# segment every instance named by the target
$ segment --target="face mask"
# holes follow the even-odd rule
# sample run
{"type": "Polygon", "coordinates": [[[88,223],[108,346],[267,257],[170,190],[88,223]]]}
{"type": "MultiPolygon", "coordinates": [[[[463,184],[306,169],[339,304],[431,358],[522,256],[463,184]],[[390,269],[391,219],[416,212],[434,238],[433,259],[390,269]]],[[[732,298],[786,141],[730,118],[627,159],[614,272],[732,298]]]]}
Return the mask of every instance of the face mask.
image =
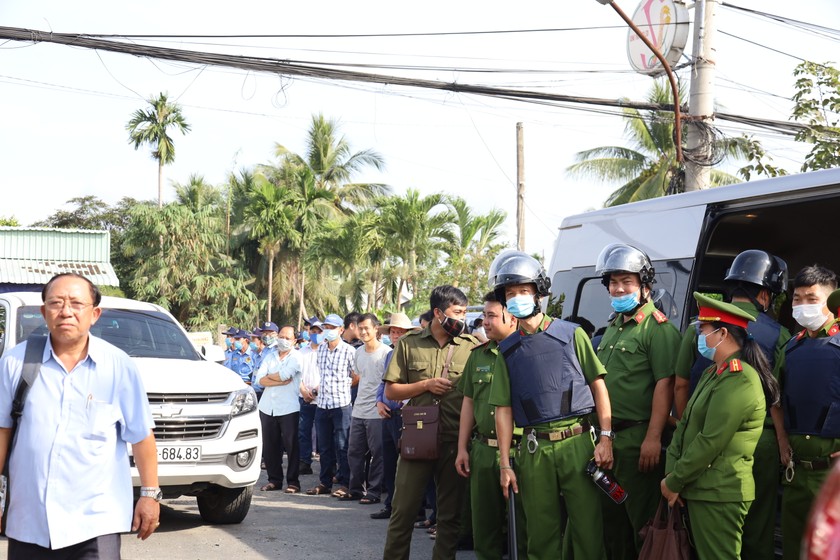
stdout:
{"type": "Polygon", "coordinates": [[[821,304],[805,304],[792,307],[792,316],[799,325],[810,331],[816,331],[825,324],[828,318],[823,312],[825,305],[821,304]]]}
{"type": "Polygon", "coordinates": [[[236,340],[233,344],[234,349],[237,350],[241,350],[243,346],[242,342],[238,340],[236,340]]]}
{"type": "Polygon", "coordinates": [[[278,351],[282,353],[290,351],[294,347],[294,342],[286,339],[280,339],[278,338],[276,342],[278,351]]]}
{"type": "Polygon", "coordinates": [[[307,331],[303,331],[301,334],[301,338],[305,341],[309,341],[310,339],[310,335],[307,331]]]}
{"type": "MultiPolygon", "coordinates": [[[[718,344],[711,348],[707,346],[706,340],[708,335],[706,334],[698,334],[697,341],[697,348],[699,353],[704,357],[709,360],[713,360],[715,353],[716,348],[722,343],[722,339],[718,344]]],[[[709,333],[709,335],[721,329],[717,329],[709,333]]]]}
{"type": "Polygon", "coordinates": [[[520,295],[506,300],[506,308],[511,314],[518,318],[528,318],[534,314],[535,306],[534,296],[530,295],[520,295]]]}
{"type": "Polygon", "coordinates": [[[454,338],[462,334],[466,327],[465,321],[457,319],[444,315],[444,319],[439,321],[442,328],[447,334],[454,338]]]}
{"type": "Polygon", "coordinates": [[[266,346],[270,347],[274,346],[277,340],[278,339],[274,336],[264,336],[262,339],[263,344],[267,345],[266,346]]]}
{"type": "Polygon", "coordinates": [[[310,341],[316,345],[320,344],[322,338],[322,334],[320,333],[311,333],[310,336],[310,341]]]}
{"type": "Polygon", "coordinates": [[[232,347],[233,343],[232,339],[228,338],[225,338],[225,346],[228,350],[229,349],[232,347]]]}
{"type": "Polygon", "coordinates": [[[250,350],[255,352],[259,350],[259,349],[258,345],[254,342],[250,342],[249,345],[250,350]]]}
{"type": "Polygon", "coordinates": [[[335,328],[336,329],[328,329],[323,333],[324,341],[331,342],[336,340],[340,337],[339,329],[335,328]]]}
{"type": "Polygon", "coordinates": [[[639,303],[639,291],[622,296],[614,297],[611,296],[611,307],[618,313],[626,313],[635,309],[639,303]]]}

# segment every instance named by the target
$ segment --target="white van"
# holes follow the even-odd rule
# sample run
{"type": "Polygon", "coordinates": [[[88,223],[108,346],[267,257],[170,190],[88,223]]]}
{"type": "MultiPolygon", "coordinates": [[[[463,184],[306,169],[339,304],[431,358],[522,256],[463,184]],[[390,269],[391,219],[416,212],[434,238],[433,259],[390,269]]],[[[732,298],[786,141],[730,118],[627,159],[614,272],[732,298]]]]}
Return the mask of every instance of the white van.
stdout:
{"type": "MultiPolygon", "coordinates": [[[[182,326],[163,308],[154,304],[113,297],[102,297],[102,313],[90,333],[119,347],[133,358],[141,374],[155,424],[154,432],[157,442],[159,482],[165,499],[184,495],[196,496],[202,519],[209,523],[240,523],[248,514],[254,486],[260,474],[261,441],[256,394],[235,373],[217,363],[211,351],[205,356],[194,348],[182,326]]],[[[33,292],[0,293],[0,356],[24,341],[34,330],[47,330],[40,310],[41,294],[33,292]]],[[[140,480],[132,459],[132,478],[135,490],[139,492],[140,480]]]]}
{"type": "MultiPolygon", "coordinates": [[[[563,220],[548,269],[552,284],[552,298],[563,298],[563,316],[585,317],[599,329],[607,325],[611,310],[606,290],[594,271],[598,255],[606,245],[619,242],[634,245],[648,254],[656,271],[655,294],[668,318],[681,330],[696,312],[692,292],[722,293],[723,278],[734,257],[745,249],[761,249],[783,258],[788,264],[790,278],[802,267],[816,263],[840,273],[840,168],[782,177],[676,195],[607,208],[569,217],[563,220]]],[[[780,322],[793,328],[789,302],[782,306],[780,322]]]]}

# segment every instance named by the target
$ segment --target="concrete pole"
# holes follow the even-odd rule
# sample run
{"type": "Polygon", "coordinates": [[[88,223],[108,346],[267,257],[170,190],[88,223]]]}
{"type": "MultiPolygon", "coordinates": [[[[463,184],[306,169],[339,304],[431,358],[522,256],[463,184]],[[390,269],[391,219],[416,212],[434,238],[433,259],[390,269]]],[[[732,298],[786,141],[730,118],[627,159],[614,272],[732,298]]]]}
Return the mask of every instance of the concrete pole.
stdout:
{"type": "Polygon", "coordinates": [[[525,172],[524,167],[524,136],[523,123],[519,122],[516,125],[517,151],[517,200],[516,215],[517,237],[517,248],[520,252],[525,250],[524,211],[525,172]]]}
{"type": "MultiPolygon", "coordinates": [[[[694,64],[691,75],[689,107],[689,113],[692,121],[712,123],[714,119],[714,87],[716,58],[715,37],[716,33],[715,18],[719,0],[696,0],[695,9],[693,47],[694,64]]],[[[686,192],[708,188],[710,184],[710,167],[695,164],[686,157],[685,167],[686,171],[685,186],[686,192]]],[[[707,144],[708,138],[695,126],[689,125],[685,147],[696,156],[710,156],[712,147],[707,144]]]]}

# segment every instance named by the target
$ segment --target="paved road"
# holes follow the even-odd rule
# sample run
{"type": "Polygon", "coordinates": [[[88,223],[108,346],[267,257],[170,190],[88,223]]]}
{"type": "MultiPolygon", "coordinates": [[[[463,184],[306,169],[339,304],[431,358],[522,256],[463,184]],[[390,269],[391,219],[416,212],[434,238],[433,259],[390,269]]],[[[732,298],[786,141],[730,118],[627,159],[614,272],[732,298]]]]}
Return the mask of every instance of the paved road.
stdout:
{"type": "MultiPolygon", "coordinates": [[[[341,502],[328,496],[287,495],[281,492],[261,492],[257,489],[248,516],[242,524],[227,526],[208,526],[201,523],[194,497],[163,501],[160,529],[148,541],[140,541],[131,535],[123,535],[122,556],[124,560],[235,560],[258,559],[286,560],[309,559],[381,559],[388,520],[371,520],[368,514],[381,508],[377,505],[361,505],[355,502],[341,502]]],[[[430,559],[434,542],[419,528],[413,534],[411,558],[430,559]]],[[[305,489],[318,483],[314,475],[300,477],[305,489]]],[[[458,552],[457,560],[474,560],[473,552],[458,552]]],[[[6,546],[3,542],[0,546],[0,560],[6,560],[6,546]]],[[[264,472],[256,488],[267,481],[264,472]]]]}

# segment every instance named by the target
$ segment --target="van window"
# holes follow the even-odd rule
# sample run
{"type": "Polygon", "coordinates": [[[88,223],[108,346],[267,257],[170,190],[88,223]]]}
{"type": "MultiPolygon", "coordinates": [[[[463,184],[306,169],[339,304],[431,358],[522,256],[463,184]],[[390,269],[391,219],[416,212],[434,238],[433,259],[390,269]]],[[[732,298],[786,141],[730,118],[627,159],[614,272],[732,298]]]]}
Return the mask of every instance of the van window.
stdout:
{"type": "Polygon", "coordinates": [[[5,346],[6,339],[7,319],[8,316],[6,307],[4,303],[0,302],[0,357],[3,353],[3,350],[5,346]]]}

